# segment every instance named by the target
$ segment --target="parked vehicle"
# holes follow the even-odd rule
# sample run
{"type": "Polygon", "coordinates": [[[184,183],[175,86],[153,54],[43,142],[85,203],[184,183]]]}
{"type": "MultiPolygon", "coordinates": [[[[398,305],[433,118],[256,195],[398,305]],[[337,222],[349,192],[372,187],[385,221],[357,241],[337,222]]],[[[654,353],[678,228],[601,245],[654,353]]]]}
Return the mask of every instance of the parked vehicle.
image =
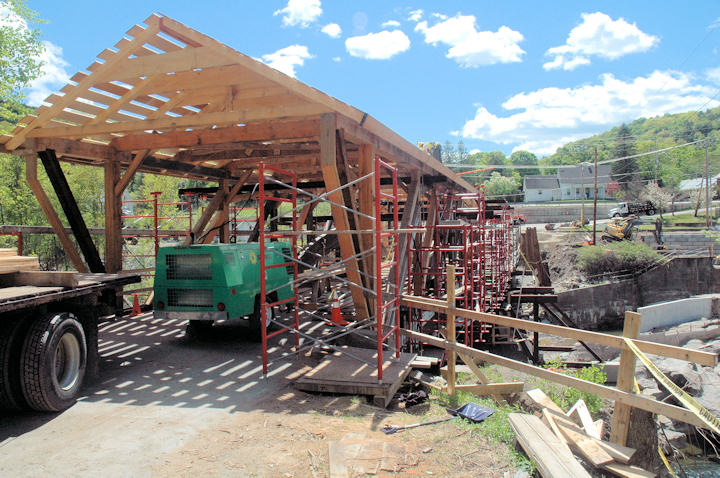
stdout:
{"type": "Polygon", "coordinates": [[[638,215],[643,213],[647,215],[655,215],[656,209],[652,202],[648,201],[643,202],[619,202],[616,208],[612,208],[609,212],[609,217],[626,217],[630,215],[638,215]]]}
{"type": "MultiPolygon", "coordinates": [[[[259,339],[263,325],[267,327],[272,317],[268,315],[263,322],[260,316],[260,246],[257,242],[163,247],[158,250],[154,283],[154,313],[157,318],[188,320],[187,335],[199,337],[208,332],[213,323],[236,319],[247,319],[252,339],[259,339]]],[[[291,256],[290,244],[284,242],[267,242],[266,247],[266,264],[270,266],[266,272],[267,299],[273,302],[286,300],[293,296],[293,266],[280,266],[289,262],[283,255],[291,256]]]]}
{"type": "Polygon", "coordinates": [[[85,377],[97,375],[98,365],[98,316],[114,313],[117,287],[141,281],[139,275],[99,274],[84,274],[69,272],[23,271],[2,275],[0,285],[0,410],[20,410],[28,408],[39,411],[62,411],[74,404],[81,390],[85,377]]]}

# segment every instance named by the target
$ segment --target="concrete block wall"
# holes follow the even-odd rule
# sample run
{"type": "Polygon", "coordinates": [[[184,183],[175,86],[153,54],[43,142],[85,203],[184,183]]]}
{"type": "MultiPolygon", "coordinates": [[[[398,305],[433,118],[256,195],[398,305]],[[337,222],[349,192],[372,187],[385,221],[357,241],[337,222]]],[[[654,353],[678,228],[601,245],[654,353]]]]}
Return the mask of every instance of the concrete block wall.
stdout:
{"type": "Polygon", "coordinates": [[[621,329],[625,311],[634,311],[642,306],[704,294],[720,293],[720,271],[712,268],[712,257],[679,257],[672,260],[666,265],[657,267],[633,279],[570,290],[558,293],[558,306],[577,323],[579,327],[586,329],[621,329]]]}
{"type": "Polygon", "coordinates": [[[720,299],[720,296],[715,294],[704,294],[704,295],[654,304],[637,308],[637,312],[642,314],[642,323],[640,332],[647,332],[655,328],[661,328],[674,326],[692,320],[696,320],[712,317],[714,308],[717,309],[717,306],[713,307],[713,303],[717,303],[720,299]]]}

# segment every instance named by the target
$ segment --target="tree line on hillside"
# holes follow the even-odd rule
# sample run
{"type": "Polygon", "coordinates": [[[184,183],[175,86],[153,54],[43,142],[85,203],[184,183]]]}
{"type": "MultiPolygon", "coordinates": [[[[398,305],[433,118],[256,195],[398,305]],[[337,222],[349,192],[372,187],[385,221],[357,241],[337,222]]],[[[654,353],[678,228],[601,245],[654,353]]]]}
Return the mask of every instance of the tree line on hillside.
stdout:
{"type": "MultiPolygon", "coordinates": [[[[678,184],[685,179],[695,178],[704,176],[705,150],[691,143],[708,138],[716,137],[720,126],[720,107],[704,111],[672,114],[654,118],[641,118],[588,138],[563,145],[554,154],[541,158],[528,151],[516,151],[507,157],[502,151],[478,152],[469,152],[461,139],[456,145],[447,140],[441,148],[441,157],[443,162],[449,165],[462,165],[458,172],[472,170],[471,165],[481,170],[464,176],[467,180],[476,185],[484,185],[488,195],[515,197],[521,189],[524,175],[554,174],[557,169],[550,166],[573,165],[594,162],[596,149],[599,162],[620,158],[612,163],[612,178],[619,186],[619,198],[637,199],[647,184],[656,182],[671,195],[678,195],[678,184]],[[533,166],[538,168],[518,169],[484,169],[486,165],[533,166]],[[651,152],[673,148],[656,153],[651,152]]],[[[713,144],[708,149],[710,176],[720,173],[719,144],[713,144]]]]}

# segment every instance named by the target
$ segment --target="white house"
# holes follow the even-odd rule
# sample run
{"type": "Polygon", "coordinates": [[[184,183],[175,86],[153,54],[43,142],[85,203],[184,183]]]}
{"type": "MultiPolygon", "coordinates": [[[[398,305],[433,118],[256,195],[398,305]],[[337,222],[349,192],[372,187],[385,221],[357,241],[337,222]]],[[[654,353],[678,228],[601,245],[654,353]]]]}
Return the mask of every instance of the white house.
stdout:
{"type": "MultiPolygon", "coordinates": [[[[573,166],[558,166],[556,175],[532,175],[524,177],[523,188],[525,195],[524,202],[538,202],[556,200],[580,200],[584,195],[586,199],[593,199],[595,174],[594,165],[585,164],[584,166],[577,165],[573,166]]],[[[611,179],[611,165],[599,165],[597,173],[598,199],[612,199],[612,192],[617,189],[617,184],[611,179]]]]}
{"type": "Polygon", "coordinates": [[[554,200],[560,198],[561,193],[559,182],[557,176],[541,175],[529,175],[524,177],[523,182],[524,202],[541,202],[554,200]]]}

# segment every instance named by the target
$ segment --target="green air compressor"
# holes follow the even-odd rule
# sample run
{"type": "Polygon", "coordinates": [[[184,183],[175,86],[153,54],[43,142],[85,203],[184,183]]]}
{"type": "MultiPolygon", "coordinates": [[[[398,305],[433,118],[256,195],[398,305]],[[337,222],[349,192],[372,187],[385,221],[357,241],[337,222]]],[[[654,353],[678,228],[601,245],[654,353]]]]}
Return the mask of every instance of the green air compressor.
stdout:
{"type": "MultiPolygon", "coordinates": [[[[260,290],[260,245],[256,243],[233,243],[229,244],[216,244],[163,247],[158,250],[154,282],[154,314],[156,318],[183,320],[188,320],[187,333],[191,336],[200,336],[211,328],[213,323],[236,319],[247,319],[252,338],[259,339],[261,333],[260,290]]],[[[266,289],[269,303],[293,297],[293,265],[285,267],[266,268],[266,289]]],[[[267,266],[290,262],[280,254],[291,256],[291,246],[286,242],[267,242],[265,249],[267,266]]],[[[272,313],[268,307],[264,326],[268,326],[272,313]]]]}

